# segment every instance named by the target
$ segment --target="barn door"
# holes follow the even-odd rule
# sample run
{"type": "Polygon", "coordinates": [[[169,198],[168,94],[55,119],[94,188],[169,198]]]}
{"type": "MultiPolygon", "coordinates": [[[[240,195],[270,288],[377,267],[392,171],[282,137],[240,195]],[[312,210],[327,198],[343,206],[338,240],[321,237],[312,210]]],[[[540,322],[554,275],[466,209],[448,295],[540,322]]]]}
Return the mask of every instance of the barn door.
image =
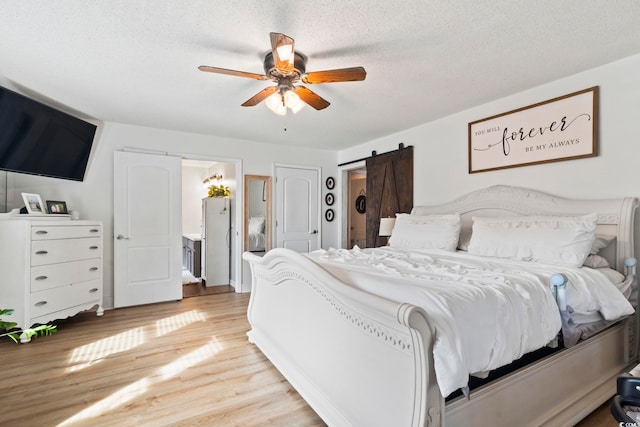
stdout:
{"type": "Polygon", "coordinates": [[[367,176],[366,181],[366,239],[367,247],[378,247],[386,244],[386,237],[378,237],[380,218],[395,217],[395,213],[409,213],[413,206],[413,147],[406,147],[396,151],[370,157],[366,161],[367,176]]]}

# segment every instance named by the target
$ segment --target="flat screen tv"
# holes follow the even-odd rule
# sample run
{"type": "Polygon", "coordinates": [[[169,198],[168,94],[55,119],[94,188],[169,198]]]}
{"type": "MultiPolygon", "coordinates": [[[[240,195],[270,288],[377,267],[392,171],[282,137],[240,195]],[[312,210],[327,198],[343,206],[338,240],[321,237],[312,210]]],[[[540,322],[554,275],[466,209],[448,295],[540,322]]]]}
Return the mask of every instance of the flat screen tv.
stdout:
{"type": "Polygon", "coordinates": [[[96,130],[95,125],[43,104],[0,86],[0,169],[8,171],[79,181],[83,181],[96,130]]]}

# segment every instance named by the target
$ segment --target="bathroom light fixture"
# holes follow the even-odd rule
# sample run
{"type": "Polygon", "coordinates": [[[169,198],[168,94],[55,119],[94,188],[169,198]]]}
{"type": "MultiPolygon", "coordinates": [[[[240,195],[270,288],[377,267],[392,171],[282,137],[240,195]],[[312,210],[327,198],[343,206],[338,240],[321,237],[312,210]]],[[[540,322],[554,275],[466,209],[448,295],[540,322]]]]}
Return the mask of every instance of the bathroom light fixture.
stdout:
{"type": "Polygon", "coordinates": [[[223,179],[223,178],[222,174],[221,174],[216,173],[208,177],[203,180],[203,184],[206,186],[212,185],[215,183],[212,181],[219,181],[223,179]]]}

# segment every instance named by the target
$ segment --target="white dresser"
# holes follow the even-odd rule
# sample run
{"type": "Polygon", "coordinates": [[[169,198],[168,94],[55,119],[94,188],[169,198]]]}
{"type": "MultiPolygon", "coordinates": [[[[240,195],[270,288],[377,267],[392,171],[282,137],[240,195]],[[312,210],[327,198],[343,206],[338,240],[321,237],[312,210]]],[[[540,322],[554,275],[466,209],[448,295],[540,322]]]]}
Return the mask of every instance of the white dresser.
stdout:
{"type": "MultiPolygon", "coordinates": [[[[6,317],[2,320],[16,322],[20,328],[26,328],[36,324],[44,324],[57,319],[67,318],[97,305],[97,315],[101,316],[103,312],[103,239],[102,223],[98,221],[80,220],[72,221],[68,218],[40,217],[0,220],[0,309],[15,309],[13,315],[6,317]]],[[[28,341],[22,337],[21,342],[28,341]]]]}

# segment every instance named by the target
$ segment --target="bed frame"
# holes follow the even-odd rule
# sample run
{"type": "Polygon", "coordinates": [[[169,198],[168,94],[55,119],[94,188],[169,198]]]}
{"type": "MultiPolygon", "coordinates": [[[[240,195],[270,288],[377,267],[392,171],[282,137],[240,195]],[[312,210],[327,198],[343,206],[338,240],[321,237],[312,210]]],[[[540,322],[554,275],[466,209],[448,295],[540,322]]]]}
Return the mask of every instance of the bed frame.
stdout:
{"type": "MultiPolygon", "coordinates": [[[[248,311],[251,327],[248,336],[329,426],[444,426],[511,426],[515,425],[564,426],[573,425],[615,394],[615,377],[637,364],[638,316],[634,315],[570,349],[564,349],[473,391],[469,399],[461,397],[446,403],[439,390],[434,373],[432,353],[433,334],[424,311],[413,305],[396,303],[346,285],[304,256],[278,247],[261,258],[249,253],[243,254],[252,270],[252,291],[248,311]]],[[[633,198],[602,200],[571,200],[528,189],[503,186],[495,186],[468,194],[451,202],[438,206],[413,208],[415,214],[460,213],[463,218],[463,231],[468,233],[472,216],[569,215],[598,212],[598,232],[617,235],[616,243],[603,255],[622,273],[625,259],[634,256],[634,225],[637,200],[633,198]]]]}

